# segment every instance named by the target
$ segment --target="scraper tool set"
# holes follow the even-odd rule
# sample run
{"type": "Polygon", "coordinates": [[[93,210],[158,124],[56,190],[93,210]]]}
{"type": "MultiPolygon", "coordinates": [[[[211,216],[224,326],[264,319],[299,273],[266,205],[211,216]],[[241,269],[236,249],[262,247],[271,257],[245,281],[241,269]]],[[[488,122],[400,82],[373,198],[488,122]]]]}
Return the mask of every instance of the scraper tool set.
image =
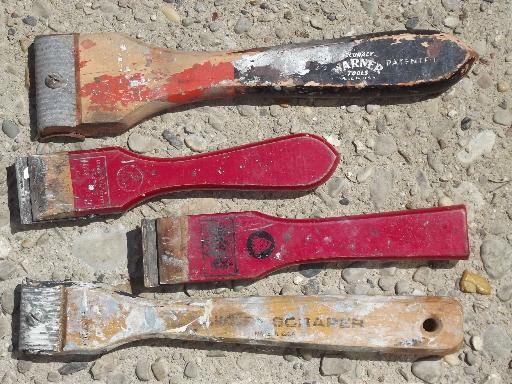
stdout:
{"type": "MultiPolygon", "coordinates": [[[[117,33],[71,34],[40,36],[34,42],[37,125],[39,139],[46,140],[56,136],[89,137],[119,134],[147,118],[178,106],[218,99],[231,99],[241,103],[252,93],[264,94],[274,102],[282,98],[333,98],[345,104],[373,100],[396,101],[437,96],[464,76],[478,57],[470,47],[449,34],[433,31],[402,32],[398,31],[235,52],[180,52],[149,45],[117,33]]],[[[30,282],[21,286],[19,349],[26,354],[99,354],[132,341],[155,337],[325,349],[383,352],[407,351],[417,354],[445,354],[455,352],[463,342],[461,305],[454,299],[442,297],[337,296],[333,295],[219,298],[171,301],[150,300],[114,291],[109,287],[76,282],[30,282]]],[[[284,219],[252,211],[157,218],[141,222],[144,282],[146,288],[175,284],[260,278],[278,269],[302,263],[354,260],[464,260],[470,256],[465,206],[446,207],[315,219],[284,219]]],[[[143,156],[118,147],[18,157],[15,164],[21,224],[27,225],[121,213],[147,199],[175,191],[205,189],[279,191],[310,191],[327,181],[339,165],[339,154],[325,139],[311,134],[297,134],[197,155],[167,159],[143,156]]]]}

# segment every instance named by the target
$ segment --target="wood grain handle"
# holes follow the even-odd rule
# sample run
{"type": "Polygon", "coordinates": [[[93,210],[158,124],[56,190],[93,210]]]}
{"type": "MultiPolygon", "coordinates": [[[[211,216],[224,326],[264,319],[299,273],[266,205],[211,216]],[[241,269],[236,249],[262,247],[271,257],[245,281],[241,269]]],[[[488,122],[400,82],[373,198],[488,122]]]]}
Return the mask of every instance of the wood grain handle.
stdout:
{"type": "Polygon", "coordinates": [[[84,136],[113,135],[125,130],[144,119],[175,106],[213,99],[230,98],[236,95],[258,92],[288,97],[305,95],[345,97],[351,99],[358,95],[368,97],[408,97],[412,94],[429,95],[441,92],[464,76],[477,58],[475,51],[452,35],[434,31],[398,31],[295,44],[233,52],[186,52],[170,50],[150,45],[117,33],[103,33],[38,37],[36,46],[38,106],[38,129],[42,138],[61,134],[84,136]],[[55,89],[49,89],[45,81],[56,69],[65,70],[70,81],[61,81],[55,89]],[[62,60],[72,64],[74,59],[75,72],[60,68],[62,60]],[[69,108],[56,107],[64,98],[69,108]],[[55,60],[56,45],[59,55],[55,60]]]}
{"type": "Polygon", "coordinates": [[[107,350],[131,341],[159,337],[188,340],[200,340],[265,345],[303,347],[330,350],[341,350],[373,352],[406,352],[441,355],[455,352],[460,346],[463,339],[461,306],[455,299],[443,297],[331,296],[294,296],[217,298],[205,300],[191,300],[172,302],[152,301],[89,288],[66,288],[67,309],[65,338],[63,344],[63,352],[95,353],[107,350]]]}
{"type": "MultiPolygon", "coordinates": [[[[241,212],[218,214],[195,215],[179,218],[161,218],[156,220],[156,235],[152,240],[156,245],[156,254],[151,254],[149,245],[144,247],[144,260],[146,267],[150,264],[158,265],[158,276],[151,280],[152,270],[145,273],[147,286],[191,282],[198,282],[257,278],[289,265],[312,262],[355,260],[454,260],[467,259],[469,255],[469,245],[465,206],[411,210],[321,219],[289,219],[273,217],[256,212],[241,212]]],[[[143,224],[144,243],[151,242],[146,237],[143,224]]]]}

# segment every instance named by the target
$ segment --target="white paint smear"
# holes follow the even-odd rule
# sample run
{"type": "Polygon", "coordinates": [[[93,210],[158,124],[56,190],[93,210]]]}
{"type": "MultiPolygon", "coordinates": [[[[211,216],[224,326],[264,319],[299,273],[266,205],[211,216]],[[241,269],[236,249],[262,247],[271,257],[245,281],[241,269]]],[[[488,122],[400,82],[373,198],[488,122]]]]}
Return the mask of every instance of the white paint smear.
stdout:
{"type": "Polygon", "coordinates": [[[310,71],[307,67],[309,62],[315,62],[321,64],[327,64],[344,60],[351,51],[353,43],[342,44],[292,48],[288,47],[284,47],[279,49],[273,49],[251,55],[247,55],[234,62],[234,66],[241,74],[241,79],[245,76],[249,70],[255,67],[263,67],[268,66],[280,72],[283,76],[296,75],[305,75],[310,71]]]}

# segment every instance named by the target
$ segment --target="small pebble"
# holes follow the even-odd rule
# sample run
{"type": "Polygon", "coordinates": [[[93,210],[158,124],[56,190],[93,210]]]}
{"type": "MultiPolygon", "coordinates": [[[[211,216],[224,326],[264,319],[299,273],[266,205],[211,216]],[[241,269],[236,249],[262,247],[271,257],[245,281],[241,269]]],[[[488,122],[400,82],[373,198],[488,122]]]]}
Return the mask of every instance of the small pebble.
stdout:
{"type": "Polygon", "coordinates": [[[170,144],[175,148],[179,150],[180,149],[182,149],[184,145],[181,139],[176,135],[169,130],[165,129],[162,133],[162,137],[170,144]]]}
{"type": "Polygon", "coordinates": [[[380,156],[386,156],[391,154],[397,151],[397,145],[395,140],[392,136],[383,134],[378,136],[375,142],[374,153],[380,156]]]}
{"type": "Polygon", "coordinates": [[[129,381],[127,377],[124,373],[120,372],[115,372],[108,375],[108,376],[106,380],[106,384],[128,384],[129,381]]]}
{"type": "Polygon", "coordinates": [[[8,260],[0,260],[0,282],[3,281],[8,280],[12,278],[16,275],[18,270],[16,264],[8,260]]]}
{"type": "Polygon", "coordinates": [[[418,26],[419,22],[420,21],[418,17],[412,17],[408,19],[405,24],[405,28],[409,30],[413,30],[414,29],[418,26]]]}
{"type": "Polygon", "coordinates": [[[480,88],[485,89],[489,88],[492,86],[493,82],[490,76],[486,73],[484,73],[478,78],[477,83],[478,84],[480,88]]]}
{"type": "MultiPolygon", "coordinates": [[[[491,325],[486,329],[482,335],[484,343],[484,350],[490,354],[493,358],[498,360],[510,358],[512,351],[512,341],[510,337],[505,329],[499,326],[495,325],[491,325]]],[[[510,331],[510,327],[508,327],[509,332],[510,331]]]]}
{"type": "Polygon", "coordinates": [[[458,356],[458,353],[454,353],[447,355],[443,358],[445,362],[449,364],[451,367],[460,365],[460,361],[461,362],[458,356]]]}
{"type": "Polygon", "coordinates": [[[379,278],[378,284],[380,288],[384,291],[390,291],[394,288],[396,283],[394,278],[391,276],[383,276],[379,278]]]}
{"type": "Polygon", "coordinates": [[[453,16],[449,16],[444,19],[443,24],[447,27],[452,29],[456,28],[459,24],[460,22],[459,18],[453,16]]]}
{"type": "Polygon", "coordinates": [[[352,373],[355,367],[355,361],[353,360],[347,359],[337,355],[326,355],[322,357],[320,365],[320,372],[322,376],[337,376],[349,373],[352,373]]]}
{"type": "Polygon", "coordinates": [[[23,18],[22,17],[22,22],[27,25],[32,26],[36,26],[37,24],[37,19],[33,16],[29,15],[23,18]]]}
{"type": "Polygon", "coordinates": [[[486,279],[476,274],[472,273],[465,269],[459,283],[460,291],[468,293],[477,293],[485,295],[491,295],[492,290],[490,285],[486,279]]]}
{"type": "Polygon", "coordinates": [[[493,121],[497,124],[505,126],[508,126],[512,125],[512,113],[507,110],[499,109],[501,110],[496,111],[493,116],[493,121]]]}
{"type": "Polygon", "coordinates": [[[317,29],[323,29],[323,22],[322,18],[315,16],[311,18],[310,21],[311,26],[317,29]]]}
{"type": "Polygon", "coordinates": [[[58,371],[62,376],[73,374],[77,372],[81,371],[87,368],[88,365],[87,362],[69,362],[58,369],[58,371]]]}
{"type": "Polygon", "coordinates": [[[56,371],[49,371],[47,375],[47,381],[50,382],[60,382],[62,379],[62,377],[60,373],[56,371]]]}
{"type": "Polygon", "coordinates": [[[461,122],[461,130],[465,131],[471,128],[472,120],[471,118],[466,116],[466,117],[463,118],[461,122]]]}
{"type": "Polygon", "coordinates": [[[506,302],[512,299],[512,284],[510,284],[504,283],[498,290],[497,295],[500,300],[504,302],[506,302]]]}
{"type": "Polygon", "coordinates": [[[189,378],[194,378],[198,376],[199,374],[199,369],[198,365],[194,362],[188,362],[186,366],[184,371],[184,375],[189,378]]]}
{"type": "Polygon", "coordinates": [[[480,255],[485,269],[488,275],[493,279],[499,279],[506,275],[509,270],[512,269],[512,248],[504,239],[492,237],[493,238],[486,238],[482,243],[480,249],[480,255]]]}
{"type": "Polygon", "coordinates": [[[510,83],[505,81],[501,81],[497,83],[497,90],[502,93],[505,93],[510,91],[511,87],[510,83]]]}
{"type": "Polygon", "coordinates": [[[19,360],[17,364],[17,369],[19,373],[24,374],[30,371],[32,367],[32,361],[26,360],[19,360]]]}
{"type": "Polygon", "coordinates": [[[404,280],[401,280],[397,282],[395,286],[395,293],[398,295],[404,295],[411,294],[412,290],[412,289],[408,281],[404,280]]]}
{"type": "Polygon", "coordinates": [[[181,17],[176,9],[171,4],[167,3],[164,3],[160,5],[160,10],[169,21],[180,24],[179,23],[181,22],[181,17]]]}
{"type": "Polygon", "coordinates": [[[196,134],[192,134],[185,137],[185,143],[192,151],[199,152],[203,152],[207,150],[208,146],[208,144],[206,140],[202,137],[196,134]]]}
{"type": "Polygon", "coordinates": [[[476,351],[482,351],[483,349],[483,340],[480,336],[476,335],[474,336],[472,336],[470,340],[472,348],[476,351]]]}
{"type": "Polygon", "coordinates": [[[252,21],[249,19],[245,17],[240,17],[237,21],[234,27],[234,29],[235,33],[240,34],[248,32],[249,30],[252,26],[252,21]]]}
{"type": "Polygon", "coordinates": [[[413,276],[413,281],[418,282],[424,285],[427,285],[430,279],[431,269],[425,266],[420,266],[415,272],[413,276]]]}
{"type": "Polygon", "coordinates": [[[11,325],[10,322],[7,317],[0,314],[0,339],[1,339],[9,334],[10,334],[11,329],[11,325]]]}
{"type": "Polygon", "coordinates": [[[169,369],[167,360],[165,358],[161,357],[151,364],[151,369],[157,381],[163,381],[167,377],[169,373],[169,369]]]}
{"type": "Polygon", "coordinates": [[[91,375],[94,380],[103,380],[107,377],[109,373],[113,372],[117,364],[117,360],[115,358],[113,354],[107,354],[96,360],[90,370],[91,375]]]}
{"type": "Polygon", "coordinates": [[[9,314],[13,314],[15,308],[14,295],[14,291],[11,289],[7,289],[1,294],[0,299],[1,308],[4,313],[9,314]]]}
{"type": "Polygon", "coordinates": [[[423,358],[417,360],[412,364],[411,369],[413,375],[420,379],[429,384],[433,384],[438,382],[442,375],[443,371],[442,360],[436,357],[429,357],[423,358]]]}
{"type": "Polygon", "coordinates": [[[145,153],[153,150],[156,146],[155,140],[150,136],[146,136],[136,132],[132,132],[128,139],[128,145],[131,150],[138,153],[145,153]]]}
{"type": "Polygon", "coordinates": [[[16,138],[20,131],[19,126],[12,121],[7,119],[2,121],[2,131],[3,131],[5,135],[12,139],[16,138]]]}
{"type": "Polygon", "coordinates": [[[135,373],[137,377],[140,381],[150,381],[153,377],[151,369],[151,365],[149,361],[145,358],[140,358],[137,362],[135,369],[135,373]]]}

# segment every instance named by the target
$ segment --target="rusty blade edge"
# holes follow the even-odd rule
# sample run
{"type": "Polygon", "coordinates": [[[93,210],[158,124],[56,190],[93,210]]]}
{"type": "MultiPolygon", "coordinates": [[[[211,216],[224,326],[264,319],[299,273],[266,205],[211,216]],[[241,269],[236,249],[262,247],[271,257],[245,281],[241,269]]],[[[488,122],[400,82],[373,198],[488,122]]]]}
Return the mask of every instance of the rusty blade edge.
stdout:
{"type": "Polygon", "coordinates": [[[20,220],[23,225],[35,223],[32,218],[32,208],[30,188],[30,180],[28,166],[28,157],[17,157],[15,163],[15,167],[17,186],[20,220]]]}
{"type": "Polygon", "coordinates": [[[144,286],[150,288],[159,286],[159,278],[157,254],[157,243],[156,224],[156,220],[152,219],[145,219],[141,221],[143,264],[144,280],[144,286]]]}

